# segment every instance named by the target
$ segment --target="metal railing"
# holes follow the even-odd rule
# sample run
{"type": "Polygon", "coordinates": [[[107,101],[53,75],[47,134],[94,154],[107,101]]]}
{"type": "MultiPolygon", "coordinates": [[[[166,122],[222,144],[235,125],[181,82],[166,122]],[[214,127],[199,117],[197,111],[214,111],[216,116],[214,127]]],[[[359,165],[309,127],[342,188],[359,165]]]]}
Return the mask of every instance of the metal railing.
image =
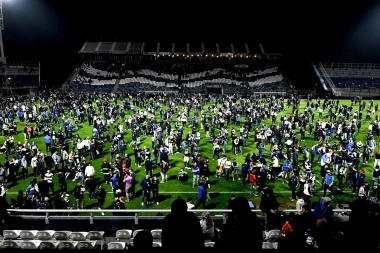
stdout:
{"type": "MultiPolygon", "coordinates": [[[[133,209],[120,210],[106,209],[100,209],[102,210],[94,209],[71,209],[73,210],[65,209],[8,209],[8,212],[12,212],[14,217],[17,213],[30,213],[24,216],[34,216],[29,214],[34,213],[38,214],[45,213],[45,224],[49,224],[49,220],[50,214],[55,213],[63,213],[67,214],[78,213],[87,213],[90,215],[83,215],[79,217],[84,218],[88,218],[90,223],[90,224],[94,224],[94,214],[99,213],[112,213],[115,218],[125,217],[127,219],[134,219],[134,223],[137,225],[139,221],[139,218],[148,217],[153,217],[151,216],[139,216],[139,213],[154,213],[154,217],[159,218],[155,215],[159,212],[164,213],[169,213],[172,211],[169,209],[153,209],[149,210],[133,209]],[[113,214],[118,213],[124,214],[128,213],[129,214],[133,213],[135,215],[123,216],[124,215],[116,216],[113,214]]],[[[220,213],[213,216],[217,217],[223,217],[223,224],[226,224],[227,220],[227,214],[233,211],[229,209],[191,209],[187,211],[189,212],[198,213],[209,212],[210,214],[215,213],[220,213]]],[[[333,212],[350,212],[350,209],[333,209],[333,212]]],[[[261,210],[257,209],[253,209],[250,211],[263,214],[264,215],[259,215],[266,218],[265,214],[261,210]]],[[[279,210],[279,211],[288,213],[291,212],[298,212],[294,209],[286,209],[284,210],[279,210]]],[[[70,216],[65,216],[65,218],[70,219],[70,216]]],[[[77,215],[72,217],[78,217],[77,215]]],[[[58,217],[57,215],[53,217],[58,217]]],[[[109,217],[108,215],[104,217],[109,217]]]]}
{"type": "Polygon", "coordinates": [[[322,64],[321,62],[319,66],[323,75],[330,86],[332,90],[334,96],[339,96],[337,97],[341,96],[341,94],[340,90],[338,90],[335,86],[335,85],[329,76],[324,67],[322,64]]]}

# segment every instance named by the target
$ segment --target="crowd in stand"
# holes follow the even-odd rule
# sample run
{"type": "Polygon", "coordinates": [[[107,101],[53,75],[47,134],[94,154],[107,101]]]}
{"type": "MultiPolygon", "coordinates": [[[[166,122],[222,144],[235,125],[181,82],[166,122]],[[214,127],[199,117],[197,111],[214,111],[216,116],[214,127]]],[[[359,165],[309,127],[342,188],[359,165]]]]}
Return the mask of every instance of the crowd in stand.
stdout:
{"type": "MultiPolygon", "coordinates": [[[[110,184],[117,199],[114,204],[114,209],[125,209],[124,202],[136,197],[135,186],[142,187],[142,205],[159,204],[157,198],[158,184],[167,182],[167,171],[170,165],[170,156],[177,152],[183,154],[184,168],[178,177],[188,174],[192,177],[192,186],[198,189],[196,208],[202,205],[206,207],[208,180],[214,170],[217,177],[222,177],[227,181],[240,179],[243,185],[250,184],[252,195],[261,196],[260,208],[267,216],[266,230],[281,228],[285,238],[291,234],[303,235],[306,231],[310,238],[308,242],[313,245],[313,239],[322,239],[318,246],[327,248],[332,225],[334,214],[331,199],[344,188],[350,189],[357,199],[352,206],[352,213],[365,213],[367,209],[370,216],[356,219],[378,220],[378,210],[380,152],[376,150],[375,135],[379,135],[380,127],[377,104],[372,101],[367,102],[359,98],[353,99],[351,105],[340,105],[339,100],[331,99],[307,98],[306,107],[300,108],[300,98],[296,96],[286,98],[273,96],[260,98],[251,96],[241,97],[234,95],[194,95],[178,94],[174,96],[137,94],[101,95],[89,93],[70,94],[48,93],[33,97],[11,97],[2,101],[0,121],[6,140],[2,148],[7,157],[0,169],[1,195],[5,197],[7,188],[17,188],[17,181],[26,178],[32,173],[34,178],[26,189],[21,189],[17,198],[11,200],[10,208],[73,208],[64,194],[51,203],[51,198],[57,193],[68,193],[66,179],[79,180],[74,190],[76,202],[75,208],[83,209],[84,184],[91,198],[97,199],[99,209],[103,208],[105,192],[94,180],[94,169],[90,162],[99,158],[103,159],[102,170],[106,184],[110,184]],[[278,210],[279,204],[275,196],[275,191],[267,186],[267,180],[276,180],[280,176],[283,183],[287,183],[292,193],[290,199],[296,201],[297,213],[287,215],[278,210]],[[201,156],[198,143],[203,136],[209,138],[217,168],[210,168],[209,158],[201,156]],[[239,167],[231,157],[243,154],[249,137],[253,139],[256,146],[249,150],[258,150],[245,156],[244,164],[239,167]],[[312,211],[311,199],[315,193],[315,174],[320,173],[323,194],[312,211]],[[82,139],[73,131],[86,121],[93,129],[92,136],[82,139]],[[14,143],[14,135],[18,122],[25,122],[25,142],[14,143]],[[374,157],[373,181],[370,185],[361,166],[369,162],[374,157]],[[365,140],[355,139],[356,133],[360,131],[362,119],[371,123],[365,140]],[[132,161],[139,167],[145,166],[146,176],[141,182],[136,182],[132,161]],[[308,133],[318,143],[310,147],[301,145],[308,133]],[[161,180],[151,174],[153,163],[161,167],[161,180]],[[142,135],[151,137],[151,147],[140,147],[142,135]],[[132,131],[132,143],[124,143],[124,128],[132,131]],[[112,143],[109,156],[104,157],[103,144],[108,141],[112,143]],[[44,139],[45,147],[36,147],[32,137],[44,139]],[[53,186],[52,172],[58,174],[59,191],[53,186]],[[290,116],[276,116],[287,107],[292,109],[290,116]],[[134,149],[134,157],[130,157],[126,152],[128,144],[134,149]],[[239,132],[229,130],[230,125],[239,126],[239,132]],[[191,131],[186,133],[183,126],[191,124],[191,131]],[[263,119],[271,119],[271,125],[262,124],[263,119]],[[125,124],[117,123],[112,126],[118,117],[125,124]],[[57,130],[52,123],[62,123],[57,130]],[[154,111],[160,111],[159,117],[154,116],[154,111]],[[264,151],[268,144],[271,151],[264,151]],[[353,106],[359,106],[359,110],[353,110],[353,106]],[[166,105],[168,109],[162,109],[162,105],[166,105]]],[[[172,212],[171,216],[175,220],[179,218],[172,212]]]]}

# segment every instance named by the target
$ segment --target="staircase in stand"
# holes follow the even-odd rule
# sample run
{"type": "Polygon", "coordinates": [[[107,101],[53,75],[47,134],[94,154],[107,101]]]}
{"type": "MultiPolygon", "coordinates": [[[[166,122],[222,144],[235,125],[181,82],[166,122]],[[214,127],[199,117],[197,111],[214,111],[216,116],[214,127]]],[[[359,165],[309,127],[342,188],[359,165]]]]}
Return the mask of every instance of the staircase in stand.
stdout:
{"type": "Polygon", "coordinates": [[[113,89],[113,91],[111,92],[116,93],[117,92],[120,81],[120,78],[118,78],[115,83],[113,89]]]}

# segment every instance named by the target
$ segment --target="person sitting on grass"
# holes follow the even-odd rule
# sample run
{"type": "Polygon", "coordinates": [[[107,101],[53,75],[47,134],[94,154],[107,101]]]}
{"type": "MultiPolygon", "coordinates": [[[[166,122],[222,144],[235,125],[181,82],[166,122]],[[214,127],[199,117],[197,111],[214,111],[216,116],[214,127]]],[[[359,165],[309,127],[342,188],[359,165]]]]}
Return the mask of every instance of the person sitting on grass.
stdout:
{"type": "Polygon", "coordinates": [[[179,172],[177,180],[181,183],[181,184],[186,182],[187,180],[187,175],[188,177],[186,170],[185,172],[183,168],[181,168],[179,172]]]}

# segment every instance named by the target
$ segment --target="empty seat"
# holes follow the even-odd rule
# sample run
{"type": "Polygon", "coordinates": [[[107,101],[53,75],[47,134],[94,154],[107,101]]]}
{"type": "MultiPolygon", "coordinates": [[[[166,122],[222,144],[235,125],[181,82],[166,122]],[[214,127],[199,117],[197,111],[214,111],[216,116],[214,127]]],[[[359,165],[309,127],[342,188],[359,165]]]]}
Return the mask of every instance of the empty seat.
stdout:
{"type": "Polygon", "coordinates": [[[18,248],[23,249],[39,249],[40,241],[38,240],[23,240],[19,242],[20,247],[18,248]]]}
{"type": "Polygon", "coordinates": [[[49,240],[53,239],[55,232],[54,230],[44,230],[40,231],[37,231],[37,232],[35,236],[36,239],[39,240],[49,240]]]}
{"type": "Polygon", "coordinates": [[[20,239],[25,240],[32,240],[36,239],[36,235],[38,231],[36,230],[22,230],[19,235],[20,239]]]}
{"type": "Polygon", "coordinates": [[[3,233],[3,239],[6,240],[11,240],[18,239],[20,234],[21,230],[4,230],[3,233]]]}
{"type": "Polygon", "coordinates": [[[39,245],[39,249],[46,249],[48,250],[57,249],[60,243],[60,241],[41,241],[39,245]]]}
{"type": "Polygon", "coordinates": [[[70,240],[75,241],[86,241],[87,239],[88,232],[71,232],[69,236],[70,240]]]}
{"type": "Polygon", "coordinates": [[[83,250],[95,249],[96,243],[96,241],[94,240],[91,241],[89,240],[85,241],[79,241],[76,247],[76,249],[83,250]]]}
{"type": "Polygon", "coordinates": [[[130,242],[132,239],[132,230],[124,229],[122,230],[120,230],[116,231],[116,240],[118,241],[122,240],[120,241],[130,242]]]}
{"type": "Polygon", "coordinates": [[[105,232],[103,231],[89,231],[88,236],[87,236],[89,240],[94,240],[98,242],[99,240],[100,242],[101,249],[103,249],[103,246],[105,242],[105,232]]]}
{"type": "Polygon", "coordinates": [[[160,242],[162,238],[162,229],[154,229],[150,231],[152,235],[154,241],[160,242]]]}
{"type": "Polygon", "coordinates": [[[203,245],[205,245],[205,247],[214,247],[215,243],[216,242],[207,242],[203,245]]]}
{"type": "Polygon", "coordinates": [[[125,250],[126,248],[126,244],[125,242],[121,242],[117,241],[119,242],[112,242],[108,243],[107,248],[109,250],[125,250]]]}
{"type": "Polygon", "coordinates": [[[152,247],[162,247],[162,246],[161,242],[153,242],[152,247]]]}
{"type": "Polygon", "coordinates": [[[3,241],[2,249],[19,249],[20,247],[20,243],[21,241],[10,240],[7,240],[3,241]]]}
{"type": "Polygon", "coordinates": [[[271,230],[267,232],[266,233],[266,241],[271,242],[279,241],[278,240],[280,237],[281,239],[282,234],[280,230],[276,229],[272,230],[271,230]]]}
{"type": "Polygon", "coordinates": [[[272,244],[273,243],[267,242],[263,242],[262,249],[273,249],[274,248],[272,244]]]}
{"type": "Polygon", "coordinates": [[[77,241],[60,241],[59,244],[59,249],[76,249],[76,247],[79,242],[77,241]]]}
{"type": "Polygon", "coordinates": [[[69,240],[70,238],[71,231],[55,231],[54,235],[54,239],[61,241],[64,240],[69,240]]]}
{"type": "Polygon", "coordinates": [[[103,240],[105,236],[105,232],[103,231],[89,231],[88,234],[88,236],[87,236],[89,240],[103,240]]]}

